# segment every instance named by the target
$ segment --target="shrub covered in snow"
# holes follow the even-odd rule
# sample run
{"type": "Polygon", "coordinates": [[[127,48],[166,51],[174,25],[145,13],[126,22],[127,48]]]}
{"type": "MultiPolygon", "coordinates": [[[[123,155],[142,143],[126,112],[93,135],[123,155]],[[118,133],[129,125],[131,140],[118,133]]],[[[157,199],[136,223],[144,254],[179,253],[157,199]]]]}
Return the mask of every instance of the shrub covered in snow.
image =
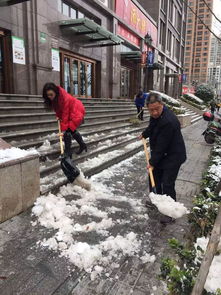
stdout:
{"type": "Polygon", "coordinates": [[[194,102],[194,103],[199,105],[203,105],[204,101],[202,100],[198,97],[193,94],[189,93],[185,94],[183,96],[186,100],[194,102]]]}
{"type": "MultiPolygon", "coordinates": [[[[187,295],[191,294],[192,288],[200,266],[209,238],[208,238],[211,232],[217,216],[219,205],[220,207],[221,196],[217,196],[214,192],[221,178],[221,147],[220,149],[221,140],[214,145],[214,146],[211,152],[208,168],[203,177],[201,190],[200,194],[195,197],[194,201],[194,205],[189,216],[189,222],[191,226],[190,240],[187,247],[173,238],[169,243],[172,249],[174,249],[177,255],[176,259],[166,258],[162,261],[161,272],[161,278],[166,281],[169,292],[170,295],[178,294],[181,295],[187,295]]],[[[205,286],[203,294],[214,295],[221,295],[221,256],[219,251],[218,254],[214,257],[205,286]]],[[[221,251],[221,241],[218,250],[221,251]]]]}
{"type": "Polygon", "coordinates": [[[189,93],[187,94],[183,94],[185,95],[181,96],[181,99],[185,102],[201,110],[204,110],[206,106],[205,107],[204,101],[200,99],[200,98],[193,94],[189,93]]]}
{"type": "Polygon", "coordinates": [[[206,104],[207,103],[213,99],[214,99],[215,91],[214,93],[214,88],[209,85],[205,84],[202,84],[198,86],[196,90],[196,96],[203,100],[206,104]]]}
{"type": "Polygon", "coordinates": [[[184,114],[185,113],[185,109],[181,106],[180,102],[173,98],[161,92],[155,91],[149,91],[155,93],[160,94],[163,100],[163,101],[167,107],[173,111],[176,115],[184,114]]]}

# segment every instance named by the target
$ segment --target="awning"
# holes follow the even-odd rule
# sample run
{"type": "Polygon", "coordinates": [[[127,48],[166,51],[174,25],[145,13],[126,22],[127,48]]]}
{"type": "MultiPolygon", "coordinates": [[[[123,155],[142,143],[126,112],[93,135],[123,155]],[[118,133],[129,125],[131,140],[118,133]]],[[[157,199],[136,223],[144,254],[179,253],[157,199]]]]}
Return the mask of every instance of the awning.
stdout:
{"type": "Polygon", "coordinates": [[[81,18],[83,19],[74,19],[62,21],[60,22],[60,26],[61,28],[66,30],[70,30],[77,36],[83,36],[85,41],[87,41],[92,45],[87,45],[82,47],[100,47],[109,46],[120,45],[123,41],[122,39],[117,36],[91,20],[86,18],[81,18]]]}
{"type": "Polygon", "coordinates": [[[29,0],[0,0],[0,7],[3,6],[7,6],[16,4],[28,1],[29,0]]]}
{"type": "Polygon", "coordinates": [[[126,59],[141,59],[142,53],[139,51],[132,51],[128,52],[121,52],[121,57],[125,58],[126,59]]]}

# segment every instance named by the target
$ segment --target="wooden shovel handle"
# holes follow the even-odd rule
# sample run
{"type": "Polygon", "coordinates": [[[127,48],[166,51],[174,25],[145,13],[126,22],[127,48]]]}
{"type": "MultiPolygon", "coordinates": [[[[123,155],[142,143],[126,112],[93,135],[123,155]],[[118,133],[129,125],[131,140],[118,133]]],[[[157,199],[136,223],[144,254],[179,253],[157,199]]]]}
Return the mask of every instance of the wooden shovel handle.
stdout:
{"type": "MultiPolygon", "coordinates": [[[[149,165],[149,158],[150,160],[149,154],[147,148],[147,143],[145,139],[143,137],[142,139],[144,147],[145,154],[146,156],[147,165],[149,165]]],[[[149,174],[152,188],[155,188],[155,182],[153,174],[153,169],[151,168],[147,169],[149,170],[149,174]]]]}
{"type": "Polygon", "coordinates": [[[61,126],[60,121],[58,118],[58,123],[59,135],[60,143],[61,155],[65,154],[64,153],[64,150],[63,141],[61,133],[61,126]]]}

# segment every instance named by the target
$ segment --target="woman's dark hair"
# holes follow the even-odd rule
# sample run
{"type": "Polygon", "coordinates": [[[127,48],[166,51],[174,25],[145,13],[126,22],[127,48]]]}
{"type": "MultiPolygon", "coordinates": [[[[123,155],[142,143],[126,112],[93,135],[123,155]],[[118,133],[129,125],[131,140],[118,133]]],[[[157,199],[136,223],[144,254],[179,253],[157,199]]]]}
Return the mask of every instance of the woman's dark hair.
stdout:
{"type": "Polygon", "coordinates": [[[43,88],[43,96],[45,105],[49,108],[52,109],[56,110],[58,108],[58,104],[59,90],[57,86],[53,83],[49,82],[51,83],[46,83],[43,88]],[[50,100],[47,95],[47,91],[48,91],[50,90],[54,91],[56,95],[53,101],[50,100]]]}

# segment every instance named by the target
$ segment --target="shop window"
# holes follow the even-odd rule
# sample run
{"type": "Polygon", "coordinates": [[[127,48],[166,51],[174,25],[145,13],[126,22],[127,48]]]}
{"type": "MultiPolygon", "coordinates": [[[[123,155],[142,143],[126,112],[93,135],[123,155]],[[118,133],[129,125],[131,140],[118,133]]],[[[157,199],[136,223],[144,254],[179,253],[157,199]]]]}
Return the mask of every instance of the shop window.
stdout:
{"type": "Polygon", "coordinates": [[[69,17],[70,16],[69,13],[69,6],[65,3],[63,1],[62,6],[62,12],[64,15],[69,17]]]}
{"type": "Polygon", "coordinates": [[[65,52],[61,52],[61,83],[65,89],[67,91],[72,94],[76,96],[85,97],[91,97],[95,96],[94,89],[95,91],[95,79],[96,69],[95,71],[96,64],[94,61],[84,60],[73,55],[67,56],[65,52]]]}
{"type": "Polygon", "coordinates": [[[77,19],[77,10],[73,8],[71,8],[71,15],[70,15],[72,19],[77,19]]]}

